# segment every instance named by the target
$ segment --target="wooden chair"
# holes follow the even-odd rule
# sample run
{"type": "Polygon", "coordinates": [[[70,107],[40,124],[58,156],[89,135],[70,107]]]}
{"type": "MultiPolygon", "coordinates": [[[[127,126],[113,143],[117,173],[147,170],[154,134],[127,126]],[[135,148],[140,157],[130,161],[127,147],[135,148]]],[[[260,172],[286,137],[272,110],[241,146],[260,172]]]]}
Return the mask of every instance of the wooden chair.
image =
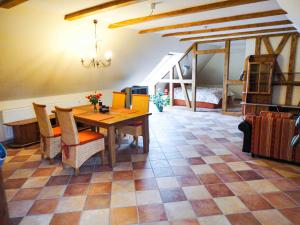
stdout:
{"type": "Polygon", "coordinates": [[[60,127],[56,127],[52,128],[48,114],[46,109],[46,105],[42,105],[34,103],[33,102],[33,107],[35,112],[39,127],[40,135],[41,151],[42,157],[43,159],[46,154],[46,157],[49,157],[51,165],[53,162],[53,158],[58,154],[61,152],[61,132],[60,127]]]}
{"type": "MultiPolygon", "coordinates": [[[[125,108],[126,94],[127,93],[121,92],[113,92],[112,106],[110,107],[113,109],[118,109],[125,108]]],[[[107,129],[102,128],[101,127],[98,131],[106,136],[107,136],[107,129]]]]}
{"type": "Polygon", "coordinates": [[[116,109],[125,108],[126,94],[127,93],[121,92],[113,92],[112,108],[112,109],[116,109]]]}
{"type": "MultiPolygon", "coordinates": [[[[120,109],[125,108],[126,94],[127,93],[121,92],[113,92],[112,106],[110,107],[113,109],[120,109]]],[[[98,128],[98,130],[97,131],[105,135],[106,138],[107,135],[107,129],[103,128],[98,128]]]]}
{"type": "MultiPolygon", "coordinates": [[[[133,94],[132,97],[132,110],[134,110],[140,113],[145,113],[149,112],[149,102],[150,98],[149,95],[139,94],[133,94]]],[[[122,127],[118,130],[120,130],[119,141],[122,136],[123,138],[123,134],[129,134],[133,136],[136,143],[136,146],[138,146],[138,137],[141,136],[142,136],[142,126],[143,122],[142,121],[139,121],[135,122],[126,126],[122,127]]]]}
{"type": "Polygon", "coordinates": [[[104,136],[101,134],[96,132],[90,131],[86,131],[78,132],[74,118],[72,112],[71,108],[64,109],[66,108],[55,107],[58,120],[61,128],[62,134],[61,138],[62,146],[62,163],[70,166],[74,168],[77,176],[79,172],[79,167],[87,160],[96,153],[100,152],[102,159],[102,163],[104,160],[104,149],[105,151],[104,136]]]}

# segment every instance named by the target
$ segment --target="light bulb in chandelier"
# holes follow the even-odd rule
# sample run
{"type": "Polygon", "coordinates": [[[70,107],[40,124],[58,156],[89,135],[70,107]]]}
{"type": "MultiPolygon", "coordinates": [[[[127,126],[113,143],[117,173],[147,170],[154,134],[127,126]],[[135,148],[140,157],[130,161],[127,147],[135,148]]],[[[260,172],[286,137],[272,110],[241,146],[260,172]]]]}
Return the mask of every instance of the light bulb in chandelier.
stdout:
{"type": "Polygon", "coordinates": [[[112,52],[110,51],[106,51],[105,54],[105,58],[108,62],[109,61],[112,59],[112,52]]]}
{"type": "Polygon", "coordinates": [[[93,50],[91,51],[89,55],[90,57],[89,59],[81,58],[81,63],[84,67],[88,68],[93,67],[107,67],[111,65],[112,53],[111,51],[108,51],[104,53],[104,58],[102,58],[99,50],[100,48],[97,36],[97,25],[98,21],[96,20],[93,21],[94,25],[94,42],[95,40],[94,46],[95,46],[93,50]]]}

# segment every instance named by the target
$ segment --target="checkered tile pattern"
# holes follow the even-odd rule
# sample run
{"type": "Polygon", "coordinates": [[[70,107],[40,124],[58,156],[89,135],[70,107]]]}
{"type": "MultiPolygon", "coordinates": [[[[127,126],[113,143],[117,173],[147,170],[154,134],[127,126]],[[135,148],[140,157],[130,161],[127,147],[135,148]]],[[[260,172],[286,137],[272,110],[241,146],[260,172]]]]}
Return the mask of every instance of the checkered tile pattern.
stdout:
{"type": "Polygon", "coordinates": [[[123,143],[117,153],[117,164],[113,169],[108,166],[102,164],[97,154],[82,166],[80,176],[74,176],[72,168],[63,169],[58,157],[55,164],[51,165],[39,156],[39,145],[28,148],[17,150],[9,150],[9,155],[3,168],[5,186],[10,215],[14,224],[31,225],[85,224],[118,225],[134,224],[171,225],[189,225],[204,224],[208,225],[243,224],[270,224],[274,225],[295,224],[300,224],[300,168],[295,166],[257,158],[253,159],[248,155],[241,152],[242,135],[237,129],[240,118],[221,115],[217,113],[195,113],[179,109],[171,109],[163,113],[154,113],[150,120],[151,135],[150,150],[149,154],[143,154],[142,149],[129,146],[129,141],[123,143]]]}

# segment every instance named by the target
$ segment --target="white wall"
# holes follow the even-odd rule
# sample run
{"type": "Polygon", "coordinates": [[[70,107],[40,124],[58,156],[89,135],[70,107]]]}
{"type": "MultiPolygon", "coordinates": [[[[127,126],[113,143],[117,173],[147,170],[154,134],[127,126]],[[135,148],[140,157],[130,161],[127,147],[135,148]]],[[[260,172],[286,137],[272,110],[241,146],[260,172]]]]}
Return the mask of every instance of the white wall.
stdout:
{"type": "Polygon", "coordinates": [[[223,83],[224,65],[224,54],[210,54],[211,58],[198,74],[198,85],[221,85],[221,87],[223,83]]]}
{"type": "MultiPolygon", "coordinates": [[[[224,54],[210,54],[211,58],[198,74],[198,86],[205,85],[216,85],[221,86],[223,85],[224,63],[224,54]]],[[[246,48],[245,43],[241,43],[237,45],[233,44],[231,48],[230,59],[230,64],[229,79],[236,80],[240,78],[240,75],[243,70],[244,65],[245,55],[246,48]]],[[[240,86],[230,86],[230,90],[234,92],[237,97],[241,97],[242,87],[240,86]]]]}
{"type": "Polygon", "coordinates": [[[255,47],[256,39],[247,39],[246,42],[245,58],[246,58],[251,55],[255,55],[255,47]]]}

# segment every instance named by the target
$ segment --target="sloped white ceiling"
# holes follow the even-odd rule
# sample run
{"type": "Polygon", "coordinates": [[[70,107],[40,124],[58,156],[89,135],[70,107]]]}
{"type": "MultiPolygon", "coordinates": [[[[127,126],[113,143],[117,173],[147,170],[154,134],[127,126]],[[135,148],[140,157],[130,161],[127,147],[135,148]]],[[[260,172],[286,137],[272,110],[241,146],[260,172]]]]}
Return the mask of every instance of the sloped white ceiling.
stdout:
{"type": "Polygon", "coordinates": [[[0,9],[0,81],[1,85],[0,92],[0,101],[5,100],[74,93],[84,91],[92,91],[98,89],[108,89],[119,90],[129,85],[137,84],[143,80],[163,57],[171,51],[184,52],[188,47],[190,43],[180,43],[175,39],[165,39],[156,34],[144,36],[136,35],[135,31],[129,29],[111,30],[106,29],[107,24],[103,24],[98,29],[103,52],[110,49],[113,53],[112,65],[108,68],[98,69],[87,69],[82,67],[80,62],[81,54],[81,40],[89,39],[92,44],[93,26],[91,19],[82,20],[73,22],[63,20],[64,13],[58,12],[41,7],[31,7],[32,3],[28,4],[24,3],[10,10],[0,9]]]}
{"type": "Polygon", "coordinates": [[[295,27],[297,28],[298,32],[300,32],[300,16],[299,12],[300,8],[300,1],[298,0],[277,0],[281,8],[288,12],[288,15],[287,15],[290,20],[293,21],[295,27]]]}

